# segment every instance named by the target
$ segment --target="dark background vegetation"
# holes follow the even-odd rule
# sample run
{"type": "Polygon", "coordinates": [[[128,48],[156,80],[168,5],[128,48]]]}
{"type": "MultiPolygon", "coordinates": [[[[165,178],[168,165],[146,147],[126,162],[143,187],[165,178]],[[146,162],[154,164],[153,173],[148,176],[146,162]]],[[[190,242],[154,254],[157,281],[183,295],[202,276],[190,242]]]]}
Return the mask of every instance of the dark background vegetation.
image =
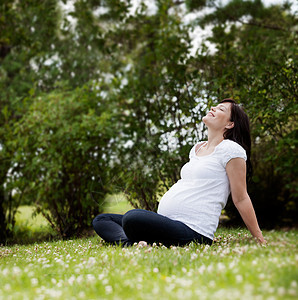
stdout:
{"type": "MultiPolygon", "coordinates": [[[[28,204],[34,206],[37,213],[42,213],[61,237],[69,237],[89,227],[93,217],[103,210],[105,198],[108,194],[123,192],[134,206],[155,211],[161,194],[179,179],[180,168],[188,159],[188,152],[193,144],[206,136],[200,120],[211,105],[226,97],[232,97],[244,106],[251,120],[254,176],[248,187],[261,227],[294,226],[297,215],[297,20],[290,2],[267,6],[260,0],[248,1],[231,0],[224,6],[217,1],[191,0],[184,1],[166,0],[153,1],[156,9],[148,10],[145,4],[140,4],[135,13],[131,14],[132,2],[115,0],[69,1],[43,0],[2,0],[0,7],[0,243],[5,243],[14,232],[15,214],[20,205],[28,204]],[[202,43],[194,54],[192,50],[192,31],[198,27],[210,29],[208,37],[198,36],[202,43]],[[191,12],[196,15],[191,22],[185,22],[185,15],[191,12]],[[73,4],[73,10],[64,10],[65,4],[73,4]]],[[[233,224],[239,223],[239,217],[231,201],[225,210],[233,224]]]]}

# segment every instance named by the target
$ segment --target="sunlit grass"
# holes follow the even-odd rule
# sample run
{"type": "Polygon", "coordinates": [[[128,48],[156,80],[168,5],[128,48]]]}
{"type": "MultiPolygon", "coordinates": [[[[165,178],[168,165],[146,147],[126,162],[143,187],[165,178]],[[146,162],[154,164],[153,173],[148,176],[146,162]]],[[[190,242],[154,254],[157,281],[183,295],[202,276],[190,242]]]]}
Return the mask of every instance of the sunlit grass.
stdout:
{"type": "Polygon", "coordinates": [[[43,228],[48,226],[48,223],[46,219],[40,214],[37,215],[33,217],[32,215],[34,211],[34,207],[32,206],[22,206],[18,208],[18,211],[16,215],[16,225],[19,226],[25,226],[33,230],[40,228],[40,227],[43,228]]]}
{"type": "MultiPolygon", "coordinates": [[[[38,230],[43,230],[48,227],[48,223],[46,219],[40,214],[33,216],[34,206],[23,205],[19,207],[16,215],[16,225],[19,227],[25,227],[33,231],[38,230]]],[[[123,194],[115,194],[107,196],[103,208],[103,213],[116,213],[123,214],[127,211],[133,208],[126,199],[123,194]]]]}
{"type": "MultiPolygon", "coordinates": [[[[34,206],[20,206],[16,214],[16,223],[14,229],[14,235],[9,241],[10,245],[12,243],[26,244],[31,243],[35,241],[39,241],[50,240],[57,237],[57,233],[55,233],[51,227],[46,219],[40,214],[34,215],[34,206]]],[[[116,213],[123,214],[127,211],[133,208],[128,202],[123,194],[116,194],[107,196],[103,208],[103,212],[108,213],[116,213]]]]}
{"type": "Polygon", "coordinates": [[[52,238],[55,234],[47,221],[41,214],[33,215],[34,210],[34,206],[20,206],[16,214],[16,222],[14,227],[13,236],[9,239],[9,243],[31,243],[37,241],[48,240],[52,238]]]}
{"type": "MultiPolygon", "coordinates": [[[[96,235],[90,238],[38,243],[0,247],[0,299],[139,299],[261,299],[297,299],[298,257],[297,248],[298,230],[264,232],[268,243],[266,247],[259,246],[250,238],[250,234],[245,230],[220,228],[216,235],[215,242],[211,247],[194,244],[184,247],[167,248],[159,246],[141,248],[136,246],[125,248],[106,245],[96,235]]],[[[17,216],[17,226],[27,228],[27,232],[43,232],[49,228],[42,216],[32,217],[33,207],[21,207],[20,212],[17,216]]],[[[132,208],[121,195],[112,195],[107,201],[104,212],[123,213],[132,208]]],[[[32,240],[37,236],[32,235],[32,240]]]]}
{"type": "Polygon", "coordinates": [[[133,209],[133,208],[130,203],[126,200],[125,195],[120,193],[121,194],[116,194],[108,196],[106,199],[106,204],[104,207],[104,213],[112,213],[123,214],[129,210],[133,209]]]}
{"type": "Polygon", "coordinates": [[[293,230],[288,232],[276,231],[264,232],[269,245],[265,247],[257,245],[245,230],[234,230],[220,229],[217,234],[215,243],[211,247],[194,244],[184,247],[167,248],[160,246],[141,248],[135,246],[128,248],[104,245],[99,237],[42,243],[25,246],[0,247],[1,262],[0,269],[0,299],[152,299],[152,297],[160,299],[297,299],[298,256],[297,251],[297,231],[293,230]]]}

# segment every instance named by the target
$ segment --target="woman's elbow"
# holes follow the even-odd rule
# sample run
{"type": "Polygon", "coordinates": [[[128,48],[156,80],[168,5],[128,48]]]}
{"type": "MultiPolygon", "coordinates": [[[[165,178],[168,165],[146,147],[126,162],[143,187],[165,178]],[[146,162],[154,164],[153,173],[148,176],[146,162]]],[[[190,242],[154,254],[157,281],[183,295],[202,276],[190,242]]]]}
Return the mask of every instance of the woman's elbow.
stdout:
{"type": "Polygon", "coordinates": [[[237,205],[242,203],[246,201],[249,201],[250,199],[247,193],[247,192],[243,193],[240,193],[235,195],[235,194],[233,195],[232,193],[232,199],[234,204],[237,206],[237,205]]]}

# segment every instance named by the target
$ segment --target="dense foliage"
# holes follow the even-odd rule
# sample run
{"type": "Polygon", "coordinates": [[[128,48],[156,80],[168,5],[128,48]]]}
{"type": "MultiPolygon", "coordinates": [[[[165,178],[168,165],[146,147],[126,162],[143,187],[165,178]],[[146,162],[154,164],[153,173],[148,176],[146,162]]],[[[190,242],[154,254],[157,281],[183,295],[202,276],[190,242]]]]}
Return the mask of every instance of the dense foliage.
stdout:
{"type": "MultiPolygon", "coordinates": [[[[255,169],[254,181],[249,186],[249,191],[253,200],[262,225],[271,226],[282,223],[291,225],[297,210],[298,183],[297,156],[295,152],[297,145],[297,97],[298,93],[297,76],[297,33],[293,26],[298,23],[291,14],[285,14],[286,6],[273,6],[266,9],[260,1],[246,2],[243,10],[239,10],[242,1],[230,1],[228,6],[221,8],[199,21],[203,25],[213,22],[213,35],[208,39],[216,45],[217,54],[208,57],[204,55],[198,56],[199,60],[204,62],[204,72],[207,88],[212,96],[232,97],[242,103],[251,119],[253,143],[253,162],[255,169]],[[237,26],[237,22],[241,22],[242,26],[237,26]]],[[[232,218],[239,217],[231,203],[227,208],[232,218]]]]}
{"type": "Polygon", "coordinates": [[[15,177],[10,178],[14,185],[20,191],[25,194],[27,199],[36,206],[37,212],[41,212],[55,229],[63,236],[70,236],[75,232],[90,226],[93,216],[102,209],[105,194],[110,191],[108,182],[109,174],[110,139],[112,126],[111,122],[112,116],[106,113],[109,109],[97,95],[96,88],[87,86],[82,89],[69,92],[50,94],[46,96],[36,98],[23,118],[19,121],[16,131],[17,143],[15,150],[13,173],[15,177]]]}
{"type": "MultiPolygon", "coordinates": [[[[254,179],[249,188],[261,225],[273,226],[284,224],[293,225],[297,211],[297,156],[295,152],[297,141],[297,37],[297,20],[290,4],[264,6],[261,0],[249,1],[231,0],[223,7],[216,1],[185,1],[157,0],[148,7],[142,1],[134,11],[132,1],[24,1],[4,0],[0,6],[0,83],[1,123],[0,136],[0,241],[4,242],[14,226],[14,216],[18,206],[23,203],[35,205],[38,212],[42,212],[61,236],[68,236],[89,226],[93,216],[102,210],[106,194],[121,191],[128,195],[128,199],[134,206],[152,210],[156,209],[160,195],[178,179],[181,166],[188,158],[188,153],[194,142],[206,136],[200,120],[209,106],[225,97],[232,97],[244,105],[252,123],[254,179]],[[201,44],[194,54],[191,36],[195,28],[211,28],[208,38],[201,36],[201,44]],[[190,11],[194,17],[188,22],[190,11]]],[[[228,205],[227,211],[232,221],[238,214],[228,205]]]]}

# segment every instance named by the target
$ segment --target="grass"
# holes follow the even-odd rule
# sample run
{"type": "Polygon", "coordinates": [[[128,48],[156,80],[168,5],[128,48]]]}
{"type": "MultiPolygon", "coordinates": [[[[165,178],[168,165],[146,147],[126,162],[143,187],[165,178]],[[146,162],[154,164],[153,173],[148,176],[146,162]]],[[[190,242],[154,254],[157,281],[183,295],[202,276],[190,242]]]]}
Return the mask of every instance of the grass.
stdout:
{"type": "Polygon", "coordinates": [[[36,230],[40,229],[41,231],[46,229],[47,228],[48,224],[45,218],[40,214],[39,214],[32,218],[32,214],[34,210],[34,207],[30,206],[20,206],[18,210],[16,217],[16,225],[26,227],[32,230],[36,230]]]}
{"type": "Polygon", "coordinates": [[[129,204],[124,195],[125,194],[119,193],[121,194],[114,194],[107,197],[106,200],[107,204],[104,209],[104,212],[109,213],[116,213],[123,214],[129,210],[133,209],[133,207],[129,204]]]}
{"type": "MultiPolygon", "coordinates": [[[[283,299],[297,299],[298,291],[298,255],[297,248],[298,230],[280,231],[268,231],[264,233],[269,245],[265,247],[257,245],[246,230],[220,228],[216,234],[216,241],[211,247],[192,243],[188,246],[167,248],[159,245],[144,248],[136,246],[125,248],[107,245],[97,236],[81,239],[33,243],[29,245],[0,246],[0,299],[137,299],[242,299],[283,299]]],[[[22,207],[17,219],[17,226],[33,232],[44,232],[49,229],[44,219],[40,215],[35,219],[31,219],[32,207],[22,207]]],[[[109,204],[106,208],[106,212],[123,213],[132,207],[120,196],[109,199],[109,204]]]]}
{"type": "Polygon", "coordinates": [[[40,214],[34,216],[32,215],[34,211],[34,207],[30,206],[20,206],[16,214],[16,223],[14,229],[14,237],[8,242],[13,243],[25,244],[32,243],[36,241],[40,241],[49,240],[55,235],[55,233],[50,226],[45,218],[40,214]]]}
{"type": "Polygon", "coordinates": [[[248,232],[244,230],[234,230],[220,229],[216,235],[217,242],[210,247],[194,244],[184,247],[166,248],[162,246],[143,248],[135,246],[128,248],[106,245],[97,237],[64,241],[46,242],[24,246],[0,247],[0,299],[150,299],[154,297],[162,299],[297,299],[297,280],[298,276],[297,267],[298,258],[297,249],[297,231],[293,230],[286,232],[276,231],[264,232],[268,242],[268,246],[264,247],[257,245],[249,236],[248,232]]]}

